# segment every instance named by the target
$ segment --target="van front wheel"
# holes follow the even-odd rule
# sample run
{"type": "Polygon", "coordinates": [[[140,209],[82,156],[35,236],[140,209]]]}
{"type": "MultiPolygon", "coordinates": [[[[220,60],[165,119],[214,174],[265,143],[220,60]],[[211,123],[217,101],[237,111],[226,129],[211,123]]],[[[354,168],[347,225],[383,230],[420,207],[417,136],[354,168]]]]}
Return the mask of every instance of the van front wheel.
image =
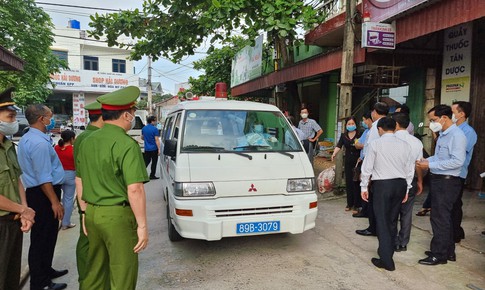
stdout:
{"type": "Polygon", "coordinates": [[[173,242],[182,240],[183,238],[177,231],[172,222],[170,214],[170,209],[169,204],[167,199],[167,214],[168,230],[168,234],[169,240],[173,242]]]}

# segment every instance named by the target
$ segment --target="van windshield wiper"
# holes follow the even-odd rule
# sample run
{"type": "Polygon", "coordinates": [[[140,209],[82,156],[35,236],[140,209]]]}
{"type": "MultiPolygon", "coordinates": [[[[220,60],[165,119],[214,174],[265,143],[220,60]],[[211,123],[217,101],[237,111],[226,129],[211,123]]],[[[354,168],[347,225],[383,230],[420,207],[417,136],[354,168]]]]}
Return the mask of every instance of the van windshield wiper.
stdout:
{"type": "Polygon", "coordinates": [[[222,147],[208,146],[207,146],[189,145],[182,148],[183,150],[198,151],[213,151],[211,152],[223,151],[226,149],[222,147]]]}
{"type": "Polygon", "coordinates": [[[231,152],[241,156],[248,158],[250,160],[251,160],[254,158],[250,155],[245,153],[234,151],[236,152],[231,152]]]}
{"type": "Polygon", "coordinates": [[[281,151],[274,151],[276,152],[289,157],[292,159],[294,158],[294,155],[290,153],[281,151]]]}

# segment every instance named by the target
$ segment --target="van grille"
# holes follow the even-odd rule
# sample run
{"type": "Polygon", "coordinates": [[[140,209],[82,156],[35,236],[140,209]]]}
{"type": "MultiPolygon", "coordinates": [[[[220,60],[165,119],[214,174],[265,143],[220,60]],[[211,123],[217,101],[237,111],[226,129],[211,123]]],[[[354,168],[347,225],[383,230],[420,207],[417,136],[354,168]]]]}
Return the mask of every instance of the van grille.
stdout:
{"type": "Polygon", "coordinates": [[[235,209],[219,210],[215,210],[216,217],[227,217],[240,216],[263,215],[275,214],[288,213],[293,213],[293,206],[277,206],[275,207],[269,207],[253,208],[235,209]]]}

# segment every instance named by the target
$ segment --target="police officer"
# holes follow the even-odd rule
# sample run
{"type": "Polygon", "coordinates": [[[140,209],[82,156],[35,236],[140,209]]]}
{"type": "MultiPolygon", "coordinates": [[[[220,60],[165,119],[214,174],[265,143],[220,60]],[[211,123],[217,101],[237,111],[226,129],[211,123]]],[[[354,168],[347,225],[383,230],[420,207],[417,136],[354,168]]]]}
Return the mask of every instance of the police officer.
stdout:
{"type": "MultiPolygon", "coordinates": [[[[85,131],[76,138],[74,149],[74,160],[76,161],[79,153],[79,148],[82,143],[90,134],[99,129],[104,125],[101,109],[101,104],[96,101],[85,106],[85,108],[88,112],[90,121],[85,131]]],[[[76,248],[76,257],[78,273],[78,279],[80,285],[85,278],[87,271],[87,265],[86,267],[89,244],[88,239],[84,231],[84,227],[80,226],[80,234],[76,248]]],[[[82,183],[80,178],[76,176],[76,190],[78,193],[78,198],[77,200],[80,218],[80,224],[84,226],[83,220],[85,216],[86,203],[79,198],[82,196],[82,183]]],[[[76,162],[75,167],[79,168],[80,165],[76,162]]]]}
{"type": "Polygon", "coordinates": [[[424,253],[429,257],[419,260],[419,264],[428,265],[446,264],[448,260],[452,261],[456,261],[455,248],[455,244],[453,240],[453,231],[451,214],[453,205],[459,196],[461,188],[460,172],[465,162],[467,141],[464,133],[452,121],[452,111],[450,106],[444,105],[437,105],[428,112],[428,116],[430,120],[430,129],[434,132],[440,132],[436,145],[435,154],[427,159],[416,162],[419,169],[426,170],[429,168],[431,175],[430,190],[432,207],[431,216],[431,224],[433,232],[433,237],[431,241],[430,250],[424,253]]]}
{"type": "Polygon", "coordinates": [[[0,164],[2,168],[0,171],[0,266],[0,289],[19,289],[21,264],[23,232],[28,232],[33,224],[35,213],[27,204],[24,188],[20,180],[21,171],[18,163],[16,151],[13,144],[6,136],[13,135],[19,130],[18,121],[16,121],[16,110],[11,95],[14,89],[10,88],[0,94],[0,164]]]}
{"type": "Polygon", "coordinates": [[[146,198],[143,184],[149,180],[140,148],[137,142],[125,133],[135,125],[135,101],[140,93],[138,87],[130,86],[102,96],[97,99],[102,105],[102,115],[105,123],[102,128],[92,133],[81,143],[77,160],[80,165],[78,176],[82,181],[82,198],[87,204],[85,222],[89,244],[87,264],[88,270],[86,277],[80,286],[83,289],[135,289],[138,275],[138,253],[147,247],[148,235],[146,213],[146,198]]]}

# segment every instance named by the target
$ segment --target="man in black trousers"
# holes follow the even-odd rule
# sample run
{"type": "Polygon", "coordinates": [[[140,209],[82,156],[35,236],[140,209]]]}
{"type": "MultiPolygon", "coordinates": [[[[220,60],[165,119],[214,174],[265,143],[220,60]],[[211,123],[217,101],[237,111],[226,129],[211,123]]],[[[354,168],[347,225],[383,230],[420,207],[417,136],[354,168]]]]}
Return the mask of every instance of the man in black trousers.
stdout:
{"type": "Polygon", "coordinates": [[[394,133],[396,126],[396,122],[392,119],[388,117],[383,117],[378,121],[377,126],[380,137],[370,143],[362,167],[361,193],[363,200],[368,201],[368,193],[369,177],[372,181],[373,201],[374,214],[376,219],[377,235],[379,243],[378,253],[380,258],[372,258],[372,262],[376,267],[385,269],[389,271],[395,271],[395,265],[393,259],[395,246],[394,241],[397,234],[397,221],[399,213],[401,207],[401,203],[406,202],[408,194],[414,174],[414,160],[411,158],[412,152],[411,146],[406,142],[396,137],[394,133]]]}

